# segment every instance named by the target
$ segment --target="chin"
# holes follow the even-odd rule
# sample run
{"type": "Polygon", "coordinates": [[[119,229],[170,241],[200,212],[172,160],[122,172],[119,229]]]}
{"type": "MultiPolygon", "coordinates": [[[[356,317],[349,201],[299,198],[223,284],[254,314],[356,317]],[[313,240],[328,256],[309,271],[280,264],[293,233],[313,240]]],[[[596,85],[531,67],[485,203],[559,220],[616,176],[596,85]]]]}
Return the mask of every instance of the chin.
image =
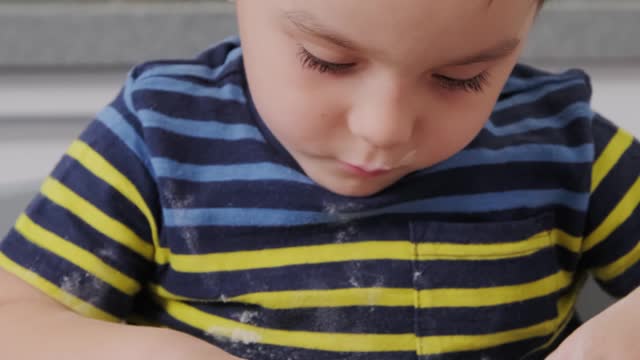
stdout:
{"type": "Polygon", "coordinates": [[[388,186],[383,186],[370,184],[364,185],[362,183],[358,184],[342,184],[334,186],[320,183],[318,184],[329,191],[342,196],[353,197],[365,197],[374,195],[384,190],[388,186]]]}

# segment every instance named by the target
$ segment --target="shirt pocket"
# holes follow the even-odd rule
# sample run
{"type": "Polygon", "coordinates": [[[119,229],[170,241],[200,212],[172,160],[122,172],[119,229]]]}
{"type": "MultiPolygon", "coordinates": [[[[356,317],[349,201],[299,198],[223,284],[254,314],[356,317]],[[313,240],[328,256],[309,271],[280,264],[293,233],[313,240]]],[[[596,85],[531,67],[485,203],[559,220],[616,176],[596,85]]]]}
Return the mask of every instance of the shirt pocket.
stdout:
{"type": "Polygon", "coordinates": [[[558,293],[566,282],[567,274],[561,270],[556,253],[554,239],[551,235],[554,218],[548,214],[515,221],[479,223],[419,222],[412,223],[412,233],[416,248],[414,284],[418,291],[417,302],[417,325],[421,336],[438,335],[482,335],[502,333],[524,338],[548,335],[556,325],[558,316],[558,293]]]}

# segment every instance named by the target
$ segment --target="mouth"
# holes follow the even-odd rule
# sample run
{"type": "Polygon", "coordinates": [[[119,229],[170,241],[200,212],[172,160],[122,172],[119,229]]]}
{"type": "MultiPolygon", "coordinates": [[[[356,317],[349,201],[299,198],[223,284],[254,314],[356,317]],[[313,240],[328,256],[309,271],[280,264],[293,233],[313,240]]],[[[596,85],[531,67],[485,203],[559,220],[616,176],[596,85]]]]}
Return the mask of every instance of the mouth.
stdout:
{"type": "Polygon", "coordinates": [[[385,167],[368,167],[365,165],[356,165],[346,162],[342,162],[345,168],[351,173],[359,176],[368,177],[375,177],[383,175],[388,173],[393,169],[385,167]]]}
{"type": "Polygon", "coordinates": [[[398,161],[396,161],[394,166],[388,165],[388,163],[380,161],[367,163],[368,164],[354,163],[346,161],[340,161],[342,164],[350,173],[366,177],[374,177],[383,175],[388,173],[395,169],[409,165],[413,162],[413,161],[417,152],[415,150],[408,153],[398,161]]]}

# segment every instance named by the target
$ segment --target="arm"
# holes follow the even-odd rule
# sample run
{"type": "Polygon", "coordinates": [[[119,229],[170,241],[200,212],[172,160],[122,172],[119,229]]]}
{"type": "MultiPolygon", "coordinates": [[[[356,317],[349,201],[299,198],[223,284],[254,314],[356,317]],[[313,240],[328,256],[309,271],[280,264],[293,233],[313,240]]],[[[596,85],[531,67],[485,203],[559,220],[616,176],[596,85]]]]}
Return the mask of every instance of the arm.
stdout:
{"type": "Polygon", "coordinates": [[[584,324],[562,343],[555,352],[550,355],[546,360],[590,360],[605,359],[627,360],[640,359],[640,342],[637,337],[640,332],[640,287],[584,324]]]}
{"type": "Polygon", "coordinates": [[[167,329],[133,326],[97,320],[83,317],[71,311],[5,271],[0,270],[0,346],[2,350],[3,358],[28,360],[49,358],[111,360],[109,359],[136,360],[146,359],[163,360],[199,360],[232,360],[237,359],[205,342],[185,334],[167,329]]]}

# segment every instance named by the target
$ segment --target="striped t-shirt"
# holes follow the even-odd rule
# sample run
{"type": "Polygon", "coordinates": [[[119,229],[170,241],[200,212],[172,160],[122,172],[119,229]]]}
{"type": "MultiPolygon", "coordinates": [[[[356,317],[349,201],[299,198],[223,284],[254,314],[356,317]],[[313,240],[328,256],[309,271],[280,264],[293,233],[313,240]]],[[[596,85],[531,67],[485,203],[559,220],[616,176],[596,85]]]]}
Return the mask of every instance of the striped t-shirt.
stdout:
{"type": "Polygon", "coordinates": [[[623,297],[640,283],[640,248],[637,231],[640,224],[640,145],[628,134],[591,110],[589,79],[577,69],[554,75],[519,64],[509,79],[487,124],[471,144],[454,156],[430,168],[411,174],[374,196],[359,198],[338,196],[310,180],[259,119],[248,90],[238,41],[228,40],[191,60],[151,62],[133,68],[118,98],[105,108],[71,146],[0,246],[0,265],[81,314],[100,319],[171,327],[194,335],[245,359],[395,359],[541,359],[581,323],[574,311],[576,296],[589,270],[610,294],[623,297]]]}

